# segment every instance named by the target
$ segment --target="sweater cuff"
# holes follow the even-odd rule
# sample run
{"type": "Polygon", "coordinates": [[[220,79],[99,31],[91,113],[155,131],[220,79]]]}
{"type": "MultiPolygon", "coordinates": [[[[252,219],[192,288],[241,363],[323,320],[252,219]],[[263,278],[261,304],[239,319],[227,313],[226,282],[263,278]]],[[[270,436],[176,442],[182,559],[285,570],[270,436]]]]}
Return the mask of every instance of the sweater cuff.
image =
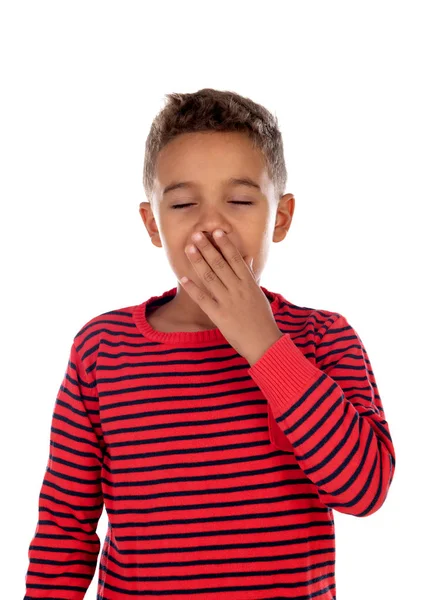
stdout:
{"type": "Polygon", "coordinates": [[[318,379],[323,376],[323,372],[312,364],[295,344],[287,332],[266,350],[266,351],[248,370],[249,374],[257,384],[266,398],[270,403],[276,418],[286,410],[318,379]]]}

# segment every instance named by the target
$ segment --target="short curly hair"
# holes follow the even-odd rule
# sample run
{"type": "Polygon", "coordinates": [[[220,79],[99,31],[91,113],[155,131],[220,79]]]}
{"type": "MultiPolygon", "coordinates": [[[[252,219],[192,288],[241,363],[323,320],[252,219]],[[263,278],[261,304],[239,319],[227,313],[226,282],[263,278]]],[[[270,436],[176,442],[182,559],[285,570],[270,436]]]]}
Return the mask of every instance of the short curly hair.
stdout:
{"type": "Polygon", "coordinates": [[[158,154],[165,145],[180,134],[200,131],[243,132],[248,134],[254,148],[258,147],[262,152],[266,162],[268,173],[274,184],[275,195],[278,201],[284,195],[287,179],[287,172],[285,163],[282,138],[277,119],[270,111],[250,99],[230,91],[222,91],[210,88],[205,88],[193,93],[176,93],[166,94],[167,103],[154,119],[146,141],[143,174],[143,185],[147,198],[151,202],[153,198],[153,185],[158,154]]]}

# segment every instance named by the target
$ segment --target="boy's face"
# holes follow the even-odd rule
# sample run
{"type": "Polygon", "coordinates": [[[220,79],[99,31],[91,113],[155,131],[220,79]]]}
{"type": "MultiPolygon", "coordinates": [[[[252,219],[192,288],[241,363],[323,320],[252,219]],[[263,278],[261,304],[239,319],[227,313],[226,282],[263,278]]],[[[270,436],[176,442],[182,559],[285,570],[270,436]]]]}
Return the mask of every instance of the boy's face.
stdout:
{"type": "MultiPolygon", "coordinates": [[[[206,289],[187,256],[185,248],[192,243],[191,235],[199,231],[210,234],[208,239],[218,227],[224,231],[243,256],[253,256],[253,271],[258,282],[265,265],[271,243],[283,240],[290,226],[295,202],[293,194],[285,194],[278,204],[274,194],[274,186],[268,175],[263,156],[259,148],[254,149],[248,137],[242,132],[200,132],[182,134],[175,138],[162,149],[157,160],[152,203],[142,202],[139,210],[152,242],[155,246],[164,248],[171,267],[178,278],[186,275],[200,287],[206,289]],[[229,182],[231,178],[243,179],[248,178],[255,182],[260,188],[229,182]],[[192,182],[187,185],[167,191],[168,186],[183,182],[192,182]]],[[[180,285],[178,280],[178,295],[180,285]]]]}

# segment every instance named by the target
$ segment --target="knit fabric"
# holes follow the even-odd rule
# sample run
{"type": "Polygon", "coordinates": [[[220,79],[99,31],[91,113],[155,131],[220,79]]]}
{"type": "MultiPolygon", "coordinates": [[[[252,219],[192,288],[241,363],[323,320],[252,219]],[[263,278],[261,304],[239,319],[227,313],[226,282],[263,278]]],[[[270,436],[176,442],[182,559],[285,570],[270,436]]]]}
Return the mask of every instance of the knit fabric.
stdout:
{"type": "Polygon", "coordinates": [[[133,306],[107,312],[90,319],[74,336],[66,371],[56,398],[51,427],[49,456],[39,496],[39,520],[29,548],[29,566],[25,577],[26,599],[83,600],[98,565],[97,600],[131,600],[135,597],[177,599],[223,600],[336,599],[334,510],[360,518],[376,513],[385,500],[394,475],[395,451],[372,368],[363,341],[340,313],[298,306],[260,285],[270,303],[273,315],[282,335],[252,366],[232,348],[219,329],[188,332],[164,332],[153,329],[147,318],[150,311],[174,298],[176,287],[133,306]],[[108,531],[102,544],[95,530],[105,506],[108,519],[108,531]]]}

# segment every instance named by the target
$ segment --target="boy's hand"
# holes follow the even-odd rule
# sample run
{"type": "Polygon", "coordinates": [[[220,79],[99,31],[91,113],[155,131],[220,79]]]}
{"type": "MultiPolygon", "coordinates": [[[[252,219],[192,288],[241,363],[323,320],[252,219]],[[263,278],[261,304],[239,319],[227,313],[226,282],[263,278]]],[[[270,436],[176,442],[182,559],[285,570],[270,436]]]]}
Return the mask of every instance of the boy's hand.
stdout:
{"type": "Polygon", "coordinates": [[[193,239],[197,247],[196,252],[191,252],[187,246],[185,250],[193,267],[211,296],[207,294],[191,280],[179,279],[189,295],[204,311],[220,330],[232,347],[252,365],[263,355],[270,346],[283,336],[276,322],[267,298],[257,283],[251,268],[252,262],[248,256],[243,259],[239,251],[224,232],[220,237],[213,234],[221,251],[220,253],[203,233],[200,241],[193,239]]]}

